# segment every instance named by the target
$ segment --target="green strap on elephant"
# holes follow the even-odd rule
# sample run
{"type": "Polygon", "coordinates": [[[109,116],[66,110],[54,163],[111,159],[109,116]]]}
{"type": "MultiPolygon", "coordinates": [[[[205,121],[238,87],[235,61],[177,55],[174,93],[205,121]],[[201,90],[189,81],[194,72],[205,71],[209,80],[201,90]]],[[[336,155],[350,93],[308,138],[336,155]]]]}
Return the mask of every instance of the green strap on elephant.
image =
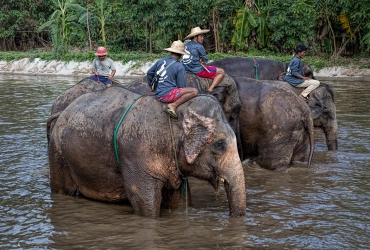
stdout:
{"type": "Polygon", "coordinates": [[[254,57],[253,59],[254,63],[253,65],[255,69],[255,77],[257,81],[258,79],[258,68],[259,66],[256,61],[254,57]]]}
{"type": "Polygon", "coordinates": [[[115,155],[118,163],[120,163],[118,152],[117,136],[118,130],[123,120],[130,109],[135,102],[142,97],[144,96],[142,95],[137,98],[127,107],[120,120],[116,127],[114,132],[114,136],[113,141],[114,139],[114,145],[115,155]]]}

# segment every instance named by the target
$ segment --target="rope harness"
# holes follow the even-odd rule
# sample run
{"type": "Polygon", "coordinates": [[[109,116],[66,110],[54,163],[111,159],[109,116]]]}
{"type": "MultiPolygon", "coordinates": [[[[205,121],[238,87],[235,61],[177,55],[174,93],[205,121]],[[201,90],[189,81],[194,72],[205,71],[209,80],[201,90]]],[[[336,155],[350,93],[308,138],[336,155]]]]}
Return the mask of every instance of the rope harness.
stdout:
{"type": "Polygon", "coordinates": [[[113,137],[114,135],[113,141],[114,139],[114,146],[116,159],[118,163],[120,163],[118,151],[117,138],[117,136],[118,130],[128,112],[131,108],[132,106],[138,99],[146,97],[144,96],[139,96],[127,107],[115,129],[114,133],[113,137]]]}
{"type": "Polygon", "coordinates": [[[174,139],[170,116],[168,116],[169,125],[171,134],[171,138],[173,146],[174,153],[174,157],[177,170],[181,176],[181,177],[183,180],[182,184],[181,185],[181,194],[182,198],[185,192],[186,208],[186,215],[188,215],[188,201],[187,186],[188,180],[187,176],[183,175],[180,170],[178,166],[177,154],[176,153],[177,151],[174,139]]]}
{"type": "Polygon", "coordinates": [[[257,81],[258,79],[258,68],[259,66],[256,61],[254,57],[253,60],[254,61],[253,65],[255,69],[255,77],[257,81]]]}

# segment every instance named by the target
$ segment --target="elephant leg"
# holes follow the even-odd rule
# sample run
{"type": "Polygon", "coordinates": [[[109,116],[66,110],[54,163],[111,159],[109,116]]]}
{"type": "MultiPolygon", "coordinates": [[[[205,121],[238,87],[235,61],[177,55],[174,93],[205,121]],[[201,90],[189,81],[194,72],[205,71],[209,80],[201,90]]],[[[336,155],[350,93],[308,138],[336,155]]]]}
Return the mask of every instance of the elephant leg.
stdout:
{"type": "Polygon", "coordinates": [[[60,154],[57,149],[55,145],[51,143],[49,148],[49,152],[50,182],[51,192],[54,193],[70,195],[76,195],[77,189],[77,183],[73,180],[70,167],[64,158],[60,154]]]}
{"type": "Polygon", "coordinates": [[[270,142],[271,146],[265,146],[269,144],[263,144],[258,146],[258,156],[256,162],[262,167],[271,170],[278,171],[282,171],[286,169],[290,164],[292,160],[293,151],[294,149],[294,145],[288,145],[285,143],[272,143],[270,142]]]}
{"type": "Polygon", "coordinates": [[[164,184],[161,180],[148,175],[142,173],[138,174],[137,172],[129,174],[126,171],[123,175],[125,186],[125,192],[134,211],[134,214],[145,217],[152,218],[158,218],[160,215],[160,211],[162,199],[162,191],[164,184]]]}
{"type": "Polygon", "coordinates": [[[297,161],[304,162],[306,157],[308,145],[308,139],[306,142],[302,143],[300,143],[294,151],[294,153],[292,159],[293,161],[297,161]]]}
{"type": "Polygon", "coordinates": [[[171,189],[163,188],[162,193],[162,204],[163,208],[170,209],[175,209],[180,207],[181,206],[185,207],[186,206],[191,206],[191,196],[189,184],[187,184],[186,187],[186,194],[183,189],[185,187],[181,186],[177,189],[171,189]],[[186,204],[186,200],[187,198],[187,202],[186,204]]]}

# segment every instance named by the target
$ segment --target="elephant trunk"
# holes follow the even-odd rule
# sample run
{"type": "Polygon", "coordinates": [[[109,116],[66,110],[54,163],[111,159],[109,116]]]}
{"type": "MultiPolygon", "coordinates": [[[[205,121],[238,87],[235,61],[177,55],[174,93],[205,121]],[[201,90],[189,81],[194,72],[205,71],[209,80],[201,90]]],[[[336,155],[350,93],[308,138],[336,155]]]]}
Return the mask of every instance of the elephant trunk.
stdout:
{"type": "Polygon", "coordinates": [[[236,146],[231,147],[226,154],[226,157],[222,159],[222,162],[220,162],[220,167],[218,172],[220,177],[224,179],[224,184],[229,204],[229,210],[231,216],[240,216],[245,215],[246,211],[246,196],[245,185],[244,174],[241,162],[239,158],[236,145],[235,139],[233,144],[236,146]]]}
{"type": "Polygon", "coordinates": [[[338,131],[337,124],[335,121],[335,124],[328,129],[326,128],[324,128],[325,138],[326,136],[326,143],[329,151],[330,150],[338,150],[338,141],[337,143],[338,131]]]}

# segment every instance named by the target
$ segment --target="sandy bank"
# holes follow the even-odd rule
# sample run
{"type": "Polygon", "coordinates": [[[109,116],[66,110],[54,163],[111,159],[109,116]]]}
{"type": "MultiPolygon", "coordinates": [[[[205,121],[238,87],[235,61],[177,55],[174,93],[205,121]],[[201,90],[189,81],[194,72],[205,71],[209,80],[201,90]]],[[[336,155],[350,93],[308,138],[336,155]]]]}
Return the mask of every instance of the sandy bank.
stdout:
{"type": "MultiPolygon", "coordinates": [[[[32,61],[30,61],[28,57],[21,60],[8,62],[4,61],[0,61],[0,74],[13,74],[36,75],[51,75],[74,76],[87,76],[91,75],[91,62],[87,61],[83,62],[73,62],[51,61],[49,62],[43,61],[37,58],[32,61]]],[[[354,67],[331,67],[329,68],[324,68],[314,73],[316,78],[319,80],[334,80],[357,81],[370,81],[370,68],[361,69],[354,67]]],[[[115,77],[117,80],[125,78],[124,79],[141,77],[145,75],[145,73],[154,62],[149,62],[142,66],[134,69],[132,68],[133,62],[130,62],[126,64],[122,64],[121,62],[115,62],[117,69],[115,77]]]]}

